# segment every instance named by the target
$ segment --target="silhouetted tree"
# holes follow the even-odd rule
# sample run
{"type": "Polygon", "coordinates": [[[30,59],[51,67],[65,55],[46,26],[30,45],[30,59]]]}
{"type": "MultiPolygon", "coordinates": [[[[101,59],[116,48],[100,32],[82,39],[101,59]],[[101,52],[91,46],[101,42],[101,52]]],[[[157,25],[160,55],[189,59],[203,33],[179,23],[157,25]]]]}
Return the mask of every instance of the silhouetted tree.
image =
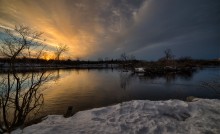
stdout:
{"type": "Polygon", "coordinates": [[[121,56],[120,56],[122,61],[127,61],[128,59],[128,55],[126,53],[122,53],[121,56]]]}
{"type": "Polygon", "coordinates": [[[4,44],[0,46],[0,55],[4,56],[2,57],[10,58],[11,62],[14,63],[15,59],[20,56],[28,58],[33,58],[31,57],[39,58],[41,55],[44,48],[42,41],[39,41],[41,36],[44,33],[31,30],[32,29],[27,26],[22,25],[16,26],[15,27],[13,30],[6,29],[5,32],[8,36],[6,37],[8,38],[2,39],[3,43],[4,44]]]}
{"type": "Polygon", "coordinates": [[[164,65],[169,66],[171,65],[176,66],[174,65],[175,63],[174,58],[175,56],[173,54],[171,49],[166,49],[164,52],[164,54],[166,55],[158,60],[167,63],[164,65]]]}
{"type": "Polygon", "coordinates": [[[0,89],[1,87],[0,98],[0,128],[2,132],[9,132],[15,128],[20,126],[23,125],[26,120],[26,117],[32,112],[33,115],[37,114],[41,107],[44,101],[43,94],[39,92],[39,89],[43,83],[45,83],[48,79],[48,75],[45,74],[45,72],[41,73],[37,73],[31,72],[33,73],[28,73],[24,75],[20,75],[13,73],[12,74],[8,73],[6,76],[1,78],[0,89]]]}
{"type": "Polygon", "coordinates": [[[132,61],[136,59],[134,55],[127,55],[126,53],[122,53],[120,57],[121,57],[121,60],[126,62],[127,61],[132,61]]]}
{"type": "MultiPolygon", "coordinates": [[[[4,33],[8,34],[8,38],[3,39],[3,44],[0,48],[0,54],[5,57],[9,59],[10,64],[9,68],[10,68],[6,74],[0,78],[0,132],[10,132],[15,128],[21,125],[25,122],[27,116],[32,112],[37,113],[43,103],[43,94],[39,93],[39,89],[43,83],[45,83],[48,79],[49,75],[44,72],[38,73],[34,72],[26,74],[20,74],[16,72],[15,61],[18,57],[20,57],[39,58],[44,48],[41,41],[39,41],[42,34],[41,32],[37,32],[32,30],[27,26],[19,25],[20,26],[15,26],[14,30],[10,30],[6,29],[4,33]]],[[[32,65],[32,70],[34,67],[32,65]]]]}
{"type": "Polygon", "coordinates": [[[61,54],[67,51],[68,49],[67,45],[59,44],[56,48],[55,54],[56,56],[56,60],[58,60],[59,62],[61,54]]]}
{"type": "Polygon", "coordinates": [[[172,50],[171,49],[167,49],[164,51],[165,55],[165,59],[168,60],[173,60],[174,56],[172,53],[172,50]]]}

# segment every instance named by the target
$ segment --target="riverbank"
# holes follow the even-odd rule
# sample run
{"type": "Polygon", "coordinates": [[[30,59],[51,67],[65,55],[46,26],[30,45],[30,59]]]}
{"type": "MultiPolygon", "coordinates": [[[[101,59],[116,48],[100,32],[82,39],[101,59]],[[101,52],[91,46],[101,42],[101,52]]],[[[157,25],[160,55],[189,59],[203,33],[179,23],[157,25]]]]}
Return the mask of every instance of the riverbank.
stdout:
{"type": "Polygon", "coordinates": [[[71,117],[65,118],[61,115],[50,115],[41,122],[37,124],[27,127],[22,130],[18,129],[12,132],[14,134],[27,134],[31,133],[40,134],[77,133],[101,133],[99,134],[108,133],[193,133],[191,134],[200,133],[220,133],[220,100],[216,99],[193,99],[192,102],[188,102],[177,100],[157,101],[141,100],[137,100],[126,102],[111,106],[99,108],[83,111],[77,113],[71,117]]]}

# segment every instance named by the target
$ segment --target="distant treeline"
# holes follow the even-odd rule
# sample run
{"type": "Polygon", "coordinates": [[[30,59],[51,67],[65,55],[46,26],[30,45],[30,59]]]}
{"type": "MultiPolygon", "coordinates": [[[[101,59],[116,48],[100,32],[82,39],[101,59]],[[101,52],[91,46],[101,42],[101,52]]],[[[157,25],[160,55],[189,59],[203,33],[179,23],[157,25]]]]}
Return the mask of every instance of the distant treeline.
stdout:
{"type": "MultiPolygon", "coordinates": [[[[130,62],[134,63],[141,62],[138,60],[129,60],[125,61],[116,59],[106,60],[99,60],[95,61],[94,59],[94,61],[90,60],[69,60],[71,59],[63,60],[47,60],[43,59],[29,58],[18,58],[13,61],[14,63],[29,64],[53,64],[68,65],[85,64],[115,64],[130,63],[130,62]]],[[[0,64],[6,64],[11,62],[11,59],[7,58],[0,58],[0,64]]]]}
{"type": "MultiPolygon", "coordinates": [[[[137,59],[131,60],[112,59],[106,60],[93,60],[95,61],[89,60],[69,60],[71,59],[63,60],[50,60],[31,58],[18,58],[13,62],[17,63],[26,64],[43,64],[48,65],[52,64],[67,65],[87,64],[135,64],[139,66],[144,65],[155,65],[153,64],[162,65],[167,64],[167,60],[166,60],[161,59],[157,61],[153,61],[135,60],[137,59]]],[[[172,64],[188,66],[194,66],[196,65],[201,66],[212,65],[216,66],[220,65],[220,60],[216,59],[210,60],[206,60],[198,59],[200,60],[188,58],[180,58],[171,61],[169,62],[173,62],[172,64]]],[[[12,61],[8,58],[0,58],[0,65],[9,63],[12,61]]]]}

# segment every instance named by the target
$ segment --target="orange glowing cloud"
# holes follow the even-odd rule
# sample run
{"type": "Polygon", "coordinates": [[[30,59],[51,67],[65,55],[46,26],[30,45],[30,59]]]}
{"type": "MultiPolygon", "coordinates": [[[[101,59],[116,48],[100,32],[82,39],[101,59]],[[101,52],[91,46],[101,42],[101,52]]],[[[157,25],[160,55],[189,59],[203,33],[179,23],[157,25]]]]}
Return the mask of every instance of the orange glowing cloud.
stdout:
{"type": "MultiPolygon", "coordinates": [[[[95,1],[87,0],[20,0],[0,0],[0,25],[7,27],[14,27],[14,25],[23,24],[28,26],[39,31],[45,32],[43,35],[46,40],[49,50],[53,51],[55,47],[60,43],[68,45],[69,51],[63,57],[70,58],[84,58],[88,59],[92,57],[96,57],[100,53],[107,55],[107,50],[109,55],[112,55],[112,52],[116,52],[120,46],[118,45],[123,45],[124,39],[126,34],[129,29],[132,29],[133,24],[135,21],[133,20],[134,12],[137,13],[138,5],[136,8],[130,1],[120,1],[116,2],[113,0],[93,0],[95,1]]],[[[54,53],[52,52],[49,54],[51,55],[54,53]]]]}
{"type": "Polygon", "coordinates": [[[4,16],[4,17],[0,19],[0,23],[4,26],[10,27],[14,27],[15,24],[24,24],[29,26],[39,31],[44,32],[43,36],[47,41],[46,43],[51,47],[56,47],[60,43],[67,44],[69,48],[68,53],[64,56],[73,58],[76,57],[87,57],[91,54],[99,51],[99,47],[97,45],[97,38],[95,34],[90,31],[89,25],[96,25],[97,28],[100,29],[98,25],[94,24],[94,21],[90,23],[86,23],[80,15],[81,10],[73,10],[76,12],[70,12],[68,7],[66,3],[59,0],[49,1],[51,0],[43,1],[38,1],[30,0],[26,1],[10,0],[1,0],[0,11],[4,16]]]}

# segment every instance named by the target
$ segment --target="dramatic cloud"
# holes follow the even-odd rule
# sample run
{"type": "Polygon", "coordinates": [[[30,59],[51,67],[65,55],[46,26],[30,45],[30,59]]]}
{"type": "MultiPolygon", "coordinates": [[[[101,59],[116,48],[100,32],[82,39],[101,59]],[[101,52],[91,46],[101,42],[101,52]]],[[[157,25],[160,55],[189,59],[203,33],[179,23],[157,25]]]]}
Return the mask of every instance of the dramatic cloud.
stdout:
{"type": "MultiPolygon", "coordinates": [[[[67,57],[75,58],[78,57],[86,59],[96,59],[99,57],[108,57],[113,58],[117,57],[124,52],[132,54],[141,59],[157,59],[163,54],[163,50],[167,48],[171,48],[176,56],[191,56],[197,58],[215,58],[220,57],[220,4],[219,0],[192,0],[194,1],[172,0],[0,0],[0,27],[13,27],[17,24],[24,24],[40,31],[44,31],[44,36],[47,40],[47,44],[53,47],[60,43],[67,44],[70,48],[67,57]]],[[[0,33],[0,38],[4,37],[4,33],[0,33]]]]}

